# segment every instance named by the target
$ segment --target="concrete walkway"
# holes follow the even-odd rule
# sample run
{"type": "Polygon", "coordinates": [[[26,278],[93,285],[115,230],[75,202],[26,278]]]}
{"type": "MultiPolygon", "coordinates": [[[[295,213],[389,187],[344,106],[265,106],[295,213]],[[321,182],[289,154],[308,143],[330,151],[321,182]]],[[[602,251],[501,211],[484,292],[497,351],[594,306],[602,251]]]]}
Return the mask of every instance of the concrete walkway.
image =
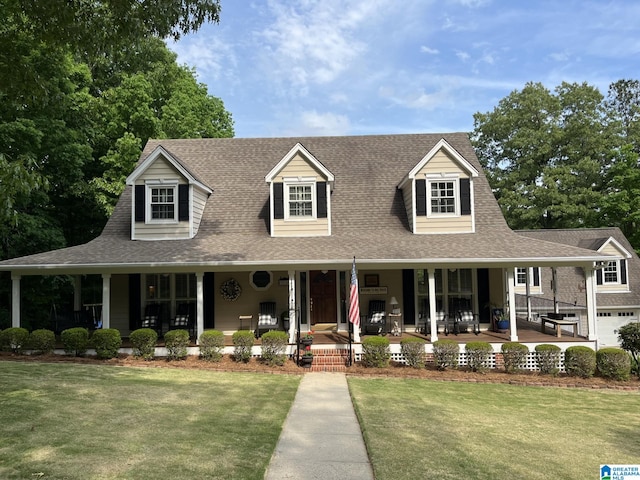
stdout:
{"type": "Polygon", "coordinates": [[[349,394],[345,375],[341,373],[312,372],[305,374],[284,424],[283,429],[265,476],[266,480],[295,479],[299,480],[316,479],[330,480],[335,479],[350,479],[373,480],[373,471],[367,455],[359,424],[357,420],[349,394]]]}

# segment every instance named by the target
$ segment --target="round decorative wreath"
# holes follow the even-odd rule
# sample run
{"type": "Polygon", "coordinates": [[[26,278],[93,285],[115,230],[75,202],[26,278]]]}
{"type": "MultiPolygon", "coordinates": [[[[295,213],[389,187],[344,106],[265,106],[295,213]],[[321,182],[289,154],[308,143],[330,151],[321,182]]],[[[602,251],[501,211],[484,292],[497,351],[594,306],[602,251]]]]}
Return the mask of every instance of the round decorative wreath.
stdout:
{"type": "Polygon", "coordinates": [[[223,298],[228,301],[234,301],[240,296],[241,292],[241,288],[239,284],[235,279],[231,278],[222,283],[220,287],[220,292],[223,298]]]}

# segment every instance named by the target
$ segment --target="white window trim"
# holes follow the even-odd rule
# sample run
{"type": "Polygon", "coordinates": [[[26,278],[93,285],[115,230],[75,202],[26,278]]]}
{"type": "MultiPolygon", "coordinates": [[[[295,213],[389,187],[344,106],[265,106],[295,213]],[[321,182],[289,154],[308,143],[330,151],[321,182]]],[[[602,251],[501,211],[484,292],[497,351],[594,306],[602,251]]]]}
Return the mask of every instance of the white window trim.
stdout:
{"type": "Polygon", "coordinates": [[[178,224],[178,179],[170,179],[168,180],[149,180],[145,182],[146,190],[146,213],[145,217],[146,219],[145,224],[178,224]],[[174,219],[152,219],[152,188],[172,188],[174,192],[173,196],[174,214],[174,219]]]}
{"type": "Polygon", "coordinates": [[[284,213],[284,219],[288,221],[315,221],[317,218],[317,209],[316,186],[316,177],[286,177],[283,179],[284,213]],[[311,206],[312,214],[309,216],[290,216],[290,187],[297,187],[299,186],[309,186],[311,195],[311,206]]]}
{"type": "Polygon", "coordinates": [[[608,262],[607,266],[602,270],[602,285],[622,285],[621,280],[621,268],[619,259],[617,260],[608,262]],[[616,281],[606,281],[606,268],[611,264],[615,264],[616,281]]]}
{"type": "Polygon", "coordinates": [[[459,181],[459,174],[441,174],[439,175],[426,175],[426,205],[427,217],[448,218],[461,217],[461,203],[459,181]],[[435,182],[453,182],[454,192],[454,200],[455,204],[453,213],[445,213],[433,212],[431,206],[432,195],[431,190],[431,184],[435,182]]]}
{"type": "MultiPolygon", "coordinates": [[[[531,287],[540,288],[540,285],[534,285],[534,268],[538,269],[538,278],[540,279],[541,272],[539,267],[528,267],[528,270],[529,286],[531,287]]],[[[515,287],[526,287],[526,282],[518,282],[518,271],[527,268],[527,267],[516,267],[514,270],[515,287]]]]}

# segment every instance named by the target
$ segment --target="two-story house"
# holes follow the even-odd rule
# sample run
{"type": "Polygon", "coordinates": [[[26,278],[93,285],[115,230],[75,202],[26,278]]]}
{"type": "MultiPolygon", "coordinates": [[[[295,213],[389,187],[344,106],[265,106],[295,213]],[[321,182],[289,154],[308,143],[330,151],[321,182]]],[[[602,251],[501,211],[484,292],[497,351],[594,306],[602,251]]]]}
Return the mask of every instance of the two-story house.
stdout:
{"type": "MultiPolygon", "coordinates": [[[[191,304],[197,336],[205,329],[216,328],[228,334],[240,329],[256,328],[262,302],[275,302],[276,313],[293,342],[297,325],[303,331],[322,327],[341,333],[348,329],[347,310],[350,274],[354,256],[358,270],[361,314],[366,318],[371,300],[383,301],[387,312],[401,312],[397,319],[403,332],[423,332],[433,342],[443,333],[437,322],[441,311],[453,319],[459,309],[471,310],[479,319],[481,331],[491,328],[491,306],[498,306],[509,314],[509,340],[518,340],[518,320],[529,312],[516,301],[521,294],[530,299],[548,292],[542,285],[540,272],[568,270],[580,277],[580,309],[579,341],[597,346],[600,304],[608,306],[606,289],[611,289],[614,263],[618,279],[637,280],[640,267],[637,256],[618,232],[600,231],[601,244],[575,230],[575,242],[537,232],[513,232],[506,224],[466,133],[337,137],[152,140],[145,147],[138,165],[127,179],[127,186],[101,235],[87,244],[0,262],[0,270],[11,271],[13,284],[12,324],[20,325],[20,278],[27,275],[100,275],[102,279],[102,326],[120,329],[124,337],[142,324],[146,305],[157,305],[166,329],[182,304],[191,304]],[[523,288],[523,282],[539,287],[539,291],[523,288]]],[[[633,292],[624,309],[637,317],[640,302],[633,292]]],[[[577,281],[557,279],[557,291],[574,287],[577,281]]],[[[84,303],[77,293],[76,309],[84,303]]],[[[620,296],[616,286],[609,293],[620,296]]]]}

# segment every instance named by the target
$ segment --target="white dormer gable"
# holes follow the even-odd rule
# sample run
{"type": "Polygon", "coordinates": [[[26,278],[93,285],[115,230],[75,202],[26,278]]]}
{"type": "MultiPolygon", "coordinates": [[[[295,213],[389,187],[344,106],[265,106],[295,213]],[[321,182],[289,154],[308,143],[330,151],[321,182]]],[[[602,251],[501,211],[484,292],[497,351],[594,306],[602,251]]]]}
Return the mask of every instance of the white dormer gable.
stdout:
{"type": "Polygon", "coordinates": [[[203,183],[177,158],[160,145],[151,154],[147,156],[127,178],[125,183],[132,188],[131,217],[131,239],[138,240],[189,239],[197,234],[206,202],[213,191],[203,183]]]}
{"type": "Polygon", "coordinates": [[[302,145],[298,143],[265,175],[265,180],[268,184],[270,189],[270,233],[272,237],[289,236],[324,236],[331,235],[331,205],[330,198],[335,180],[334,175],[313,155],[302,145]]]}
{"type": "Polygon", "coordinates": [[[632,256],[630,252],[626,249],[614,237],[608,237],[596,251],[603,254],[618,257],[620,259],[607,262],[603,267],[596,270],[597,293],[606,293],[625,292],[629,290],[628,273],[628,261],[632,256]]]}
{"type": "Polygon", "coordinates": [[[412,232],[418,234],[471,233],[475,231],[473,179],[479,175],[479,171],[442,137],[407,174],[397,187],[402,190],[405,205],[410,222],[412,232]]]}

